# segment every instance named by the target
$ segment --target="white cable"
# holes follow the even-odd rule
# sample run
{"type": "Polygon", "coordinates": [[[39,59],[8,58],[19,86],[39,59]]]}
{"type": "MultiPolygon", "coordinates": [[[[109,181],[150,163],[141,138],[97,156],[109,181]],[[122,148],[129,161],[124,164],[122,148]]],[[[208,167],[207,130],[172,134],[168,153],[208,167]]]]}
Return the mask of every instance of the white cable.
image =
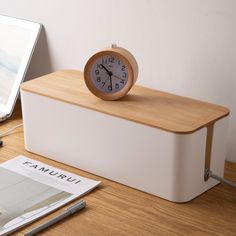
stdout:
{"type": "Polygon", "coordinates": [[[0,138],[1,138],[8,135],[17,128],[24,125],[23,124],[22,122],[21,124],[19,124],[2,133],[0,133],[0,138]]]}

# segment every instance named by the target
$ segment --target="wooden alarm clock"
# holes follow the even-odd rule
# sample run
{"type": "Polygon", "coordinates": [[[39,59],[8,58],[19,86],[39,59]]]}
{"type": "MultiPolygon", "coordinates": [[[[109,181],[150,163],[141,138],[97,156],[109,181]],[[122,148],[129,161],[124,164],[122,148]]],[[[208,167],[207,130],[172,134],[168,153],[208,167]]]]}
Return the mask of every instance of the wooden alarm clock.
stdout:
{"type": "Polygon", "coordinates": [[[117,100],[125,96],[136,82],[138,74],[138,65],[136,60],[132,54],[127,50],[121,47],[117,47],[117,46],[113,44],[111,48],[106,48],[96,53],[90,57],[85,66],[84,71],[84,78],[86,85],[91,92],[96,96],[104,100],[117,100]]]}

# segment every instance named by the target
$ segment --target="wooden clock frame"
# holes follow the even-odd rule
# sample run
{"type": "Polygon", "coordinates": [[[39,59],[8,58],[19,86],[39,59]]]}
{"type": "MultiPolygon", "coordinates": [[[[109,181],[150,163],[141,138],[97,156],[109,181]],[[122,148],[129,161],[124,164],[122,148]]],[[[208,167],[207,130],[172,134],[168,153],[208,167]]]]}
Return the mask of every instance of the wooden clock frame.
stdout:
{"type": "Polygon", "coordinates": [[[127,50],[123,48],[114,46],[110,48],[106,48],[93,55],[88,61],[85,66],[84,73],[84,78],[86,85],[91,92],[96,96],[104,100],[117,100],[125,96],[136,82],[138,74],[138,65],[133,55],[127,50]],[[91,70],[94,63],[97,59],[102,57],[105,56],[112,56],[116,58],[118,58],[127,66],[128,72],[128,77],[126,85],[120,90],[114,93],[107,93],[103,92],[96,87],[93,82],[91,76],[91,70]]]}

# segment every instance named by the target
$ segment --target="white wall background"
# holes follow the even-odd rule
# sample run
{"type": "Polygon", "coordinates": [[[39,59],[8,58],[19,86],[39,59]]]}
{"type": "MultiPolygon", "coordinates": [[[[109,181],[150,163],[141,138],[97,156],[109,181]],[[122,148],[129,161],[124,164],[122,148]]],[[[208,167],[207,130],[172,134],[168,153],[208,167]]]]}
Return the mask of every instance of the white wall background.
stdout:
{"type": "Polygon", "coordinates": [[[231,109],[227,159],[236,162],[236,0],[230,0],[98,0],[42,0],[38,1],[26,0],[0,0],[0,14],[8,15],[40,22],[44,25],[45,29],[42,33],[26,78],[33,78],[52,71],[67,68],[71,68],[83,70],[86,61],[91,54],[104,47],[114,43],[127,48],[134,54],[139,64],[140,72],[137,83],[150,87],[227,106],[231,109]]]}

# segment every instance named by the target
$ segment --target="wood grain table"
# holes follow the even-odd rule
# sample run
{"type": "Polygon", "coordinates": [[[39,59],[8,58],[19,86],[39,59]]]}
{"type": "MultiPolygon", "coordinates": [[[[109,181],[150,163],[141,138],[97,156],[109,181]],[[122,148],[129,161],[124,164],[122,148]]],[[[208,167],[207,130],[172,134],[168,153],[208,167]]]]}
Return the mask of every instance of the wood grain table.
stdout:
{"type": "MultiPolygon", "coordinates": [[[[216,235],[231,236],[236,235],[236,190],[226,185],[220,184],[206,192],[200,196],[187,203],[178,204],[167,201],[160,198],[128,187],[103,178],[63,164],[50,160],[44,157],[27,152],[24,148],[23,128],[19,128],[12,134],[3,138],[4,145],[0,150],[0,162],[6,161],[18,155],[24,155],[28,157],[45,163],[80,175],[86,177],[102,181],[101,186],[82,198],[87,201],[87,207],[73,216],[49,228],[38,235],[53,236],[61,236],[100,235],[163,235],[167,236],[172,235],[216,235]]],[[[3,132],[12,127],[22,122],[21,110],[19,102],[16,107],[15,111],[10,119],[0,124],[0,132],[3,132]]],[[[23,228],[12,235],[23,235],[31,229],[57,215],[63,211],[67,206],[23,228]]],[[[236,182],[236,164],[226,162],[225,171],[225,177],[236,182]]],[[[155,179],[152,183],[155,184],[155,179]]]]}

